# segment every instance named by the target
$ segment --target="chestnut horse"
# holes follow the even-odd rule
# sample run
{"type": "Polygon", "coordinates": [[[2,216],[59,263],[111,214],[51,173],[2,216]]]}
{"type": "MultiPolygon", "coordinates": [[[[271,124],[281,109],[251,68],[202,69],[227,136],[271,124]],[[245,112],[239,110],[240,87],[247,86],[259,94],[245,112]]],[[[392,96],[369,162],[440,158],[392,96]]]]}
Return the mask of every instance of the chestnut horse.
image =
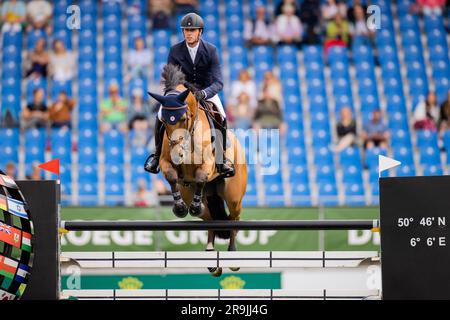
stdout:
{"type": "MultiPolygon", "coordinates": [[[[237,138],[232,132],[228,132],[228,144],[226,152],[227,158],[232,159],[235,165],[235,176],[227,178],[220,177],[216,169],[216,155],[212,136],[211,126],[206,114],[207,109],[201,105],[187,87],[191,86],[185,82],[185,77],[180,68],[170,64],[164,67],[162,75],[162,82],[164,86],[164,96],[148,92],[151,96],[160,102],[162,106],[161,119],[164,124],[166,133],[164,137],[159,165],[164,176],[170,185],[174,200],[173,212],[178,217],[183,218],[188,214],[206,220],[239,220],[242,208],[242,201],[247,187],[247,166],[243,149],[237,138]],[[226,213],[225,203],[230,213],[226,213]]],[[[213,251],[215,236],[224,239],[229,239],[228,251],[236,251],[236,230],[228,231],[218,231],[208,230],[208,236],[207,251],[213,251]]],[[[222,268],[207,268],[215,276],[221,276],[222,268]]],[[[219,130],[214,130],[216,139],[222,140],[219,130]]],[[[240,268],[230,268],[235,272],[240,268]]]]}

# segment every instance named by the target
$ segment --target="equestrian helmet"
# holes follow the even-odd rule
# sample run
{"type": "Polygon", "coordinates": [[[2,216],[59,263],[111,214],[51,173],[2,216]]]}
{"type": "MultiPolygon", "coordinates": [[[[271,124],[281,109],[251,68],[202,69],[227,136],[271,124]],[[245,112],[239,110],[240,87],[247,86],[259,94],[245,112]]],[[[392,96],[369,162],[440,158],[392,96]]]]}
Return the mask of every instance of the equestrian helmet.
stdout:
{"type": "Polygon", "coordinates": [[[204,22],[202,17],[195,13],[188,13],[182,18],[181,23],[181,29],[186,29],[184,28],[191,29],[203,29],[204,27],[204,22]]]}

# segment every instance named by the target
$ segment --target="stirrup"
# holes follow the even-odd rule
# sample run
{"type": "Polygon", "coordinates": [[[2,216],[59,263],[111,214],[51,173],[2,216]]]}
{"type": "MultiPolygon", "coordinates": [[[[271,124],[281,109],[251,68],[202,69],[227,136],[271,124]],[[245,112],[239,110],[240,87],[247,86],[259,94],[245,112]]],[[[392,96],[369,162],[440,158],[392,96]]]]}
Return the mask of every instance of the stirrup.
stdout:
{"type": "Polygon", "coordinates": [[[144,170],[150,173],[156,174],[160,172],[160,169],[158,164],[156,168],[157,169],[153,169],[151,165],[152,160],[156,157],[156,154],[151,154],[146,160],[144,166],[144,170]]]}
{"type": "Polygon", "coordinates": [[[219,172],[222,177],[227,178],[232,177],[235,175],[235,171],[234,164],[228,159],[223,160],[228,163],[229,168],[231,169],[225,172],[221,170],[223,170],[223,165],[225,164],[220,164],[219,172]]]}

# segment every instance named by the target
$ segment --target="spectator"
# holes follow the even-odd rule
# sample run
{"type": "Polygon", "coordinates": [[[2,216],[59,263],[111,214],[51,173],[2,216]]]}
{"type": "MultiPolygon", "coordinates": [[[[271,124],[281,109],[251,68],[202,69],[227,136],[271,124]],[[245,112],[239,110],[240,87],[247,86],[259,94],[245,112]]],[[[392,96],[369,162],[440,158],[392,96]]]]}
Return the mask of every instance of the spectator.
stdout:
{"type": "Polygon", "coordinates": [[[334,46],[338,46],[345,47],[348,45],[350,38],[350,30],[348,22],[345,20],[341,14],[336,14],[335,19],[329,22],[326,28],[326,34],[325,49],[326,55],[330,48],[334,46]]]}
{"type": "Polygon", "coordinates": [[[129,51],[127,60],[128,64],[129,73],[127,76],[126,83],[131,79],[145,79],[150,69],[150,61],[151,59],[149,50],[145,49],[145,45],[143,37],[137,37],[135,40],[135,48],[129,51]]]}
{"type": "Polygon", "coordinates": [[[303,33],[303,29],[302,24],[299,18],[295,14],[295,7],[290,4],[285,4],[282,9],[282,14],[277,17],[275,23],[275,28],[278,41],[279,44],[294,44],[299,45],[301,42],[303,33]]]}
{"type": "Polygon", "coordinates": [[[131,103],[128,112],[129,129],[142,130],[140,129],[147,130],[149,127],[149,120],[152,116],[151,108],[148,101],[144,100],[143,94],[143,90],[139,88],[135,88],[132,92],[131,97],[131,103]]]}
{"type": "Polygon", "coordinates": [[[371,46],[372,42],[372,37],[374,36],[374,32],[370,31],[367,26],[366,17],[362,7],[358,5],[354,7],[354,23],[350,27],[352,38],[353,38],[353,42],[364,45],[371,46]]]}
{"type": "Polygon", "coordinates": [[[269,45],[272,41],[273,27],[270,21],[266,16],[266,10],[264,6],[258,6],[256,9],[256,19],[250,20],[246,20],[244,26],[244,38],[246,42],[247,46],[258,45],[269,45]]]}
{"type": "Polygon", "coordinates": [[[250,104],[250,98],[248,94],[244,92],[241,92],[237,99],[237,103],[229,106],[228,110],[230,111],[233,125],[234,128],[239,129],[250,129],[251,125],[252,116],[254,111],[250,104]]]}
{"type": "Polygon", "coordinates": [[[361,134],[361,139],[363,142],[365,149],[370,149],[374,147],[387,148],[388,140],[390,135],[388,130],[383,121],[381,117],[381,112],[379,109],[375,109],[372,114],[372,119],[364,125],[363,130],[361,134]]]}
{"type": "Polygon", "coordinates": [[[445,131],[450,129],[450,90],[448,90],[447,99],[441,104],[440,109],[440,115],[438,128],[441,135],[442,136],[445,131]]]}
{"type": "Polygon", "coordinates": [[[37,88],[33,90],[33,99],[22,112],[22,121],[24,129],[35,128],[41,128],[46,127],[49,119],[48,112],[44,97],[45,97],[45,91],[41,88],[37,88]]]}
{"type": "Polygon", "coordinates": [[[419,10],[425,15],[430,16],[441,16],[443,12],[445,5],[446,5],[445,0],[417,0],[417,5],[419,6],[419,10]]]}
{"type": "Polygon", "coordinates": [[[231,88],[231,104],[233,105],[238,102],[238,98],[242,93],[246,93],[250,99],[249,103],[252,108],[255,108],[257,103],[257,94],[256,85],[247,69],[242,69],[239,74],[238,80],[233,82],[231,88]]]}
{"type": "Polygon", "coordinates": [[[135,88],[132,93],[131,103],[128,112],[128,128],[133,131],[133,138],[131,144],[135,146],[146,146],[149,141],[149,137],[150,125],[149,121],[154,115],[148,102],[148,100],[144,100],[143,93],[143,89],[135,88]]]}
{"type": "Polygon", "coordinates": [[[190,12],[198,13],[198,9],[199,3],[198,5],[198,0],[176,0],[174,1],[175,5],[175,15],[177,16],[184,15],[190,12]]]}
{"type": "Polygon", "coordinates": [[[170,28],[170,24],[171,18],[173,11],[172,1],[168,0],[149,0],[150,16],[152,22],[153,29],[166,29],[170,28]]]}
{"type": "Polygon", "coordinates": [[[16,33],[21,31],[26,19],[26,7],[23,1],[19,0],[11,0],[9,1],[5,1],[1,7],[0,15],[1,17],[0,21],[2,25],[2,33],[8,32],[12,32],[16,33]]]}
{"type": "Polygon", "coordinates": [[[277,100],[273,98],[268,89],[266,88],[263,92],[263,96],[261,100],[259,100],[258,105],[255,111],[253,119],[253,128],[256,130],[261,129],[280,129],[281,136],[284,136],[286,129],[286,125],[283,121],[283,116],[281,108],[277,100]]]}
{"type": "Polygon", "coordinates": [[[331,21],[335,19],[337,15],[346,16],[347,14],[347,8],[345,3],[340,1],[332,0],[328,0],[323,4],[321,9],[322,13],[322,18],[327,22],[331,21]]]}
{"type": "Polygon", "coordinates": [[[140,178],[137,182],[137,190],[134,197],[133,203],[134,207],[138,207],[145,208],[150,206],[149,199],[149,195],[147,190],[147,186],[145,180],[141,179],[140,178]]]}
{"type": "Polygon", "coordinates": [[[340,152],[345,149],[355,144],[357,135],[356,127],[356,123],[353,117],[352,110],[348,107],[343,107],[340,111],[340,120],[337,125],[337,132],[338,142],[332,149],[336,151],[336,152],[340,152]]]}
{"type": "Polygon", "coordinates": [[[264,74],[264,78],[262,88],[263,90],[267,90],[269,95],[278,102],[279,105],[282,109],[284,105],[283,102],[283,93],[282,86],[280,81],[272,71],[268,71],[264,74]]]}
{"type": "Polygon", "coordinates": [[[71,128],[71,112],[75,106],[75,102],[69,98],[65,91],[59,93],[57,101],[50,107],[49,112],[49,117],[51,124],[51,128],[59,128],[64,127],[71,128]]]}
{"type": "Polygon", "coordinates": [[[53,10],[52,5],[48,1],[42,0],[31,0],[27,5],[26,9],[27,15],[27,19],[29,23],[27,28],[29,32],[33,29],[43,29],[49,26],[51,21],[53,10]]]}
{"type": "Polygon", "coordinates": [[[50,54],[50,72],[54,80],[63,82],[71,80],[74,76],[76,59],[75,58],[71,51],[67,50],[64,44],[61,40],[55,40],[53,44],[53,53],[50,54]]]}
{"type": "Polygon", "coordinates": [[[15,128],[19,127],[19,121],[18,121],[16,112],[11,107],[7,105],[3,105],[3,106],[4,107],[0,108],[1,112],[0,117],[0,128],[15,128]]]}
{"type": "Polygon", "coordinates": [[[350,23],[355,24],[356,21],[355,10],[356,7],[361,7],[362,10],[365,18],[366,18],[367,6],[362,4],[361,1],[362,0],[353,0],[352,6],[348,8],[347,13],[347,19],[350,23]]]}
{"type": "Polygon", "coordinates": [[[119,88],[117,83],[114,82],[109,85],[109,98],[101,102],[100,110],[100,114],[102,123],[102,130],[103,132],[107,131],[111,129],[120,129],[123,133],[127,131],[126,121],[127,103],[124,99],[120,97],[119,92],[119,88]]]}
{"type": "Polygon", "coordinates": [[[26,179],[29,180],[40,180],[42,179],[42,175],[43,173],[39,167],[39,163],[37,162],[33,162],[31,169],[31,173],[30,171],[26,176],[26,179]]]}
{"type": "Polygon", "coordinates": [[[26,76],[32,79],[36,79],[41,77],[46,78],[47,76],[47,69],[49,61],[49,56],[46,50],[45,43],[46,45],[45,38],[39,38],[36,43],[35,47],[29,54],[29,63],[31,64],[30,68],[27,73],[26,76]]]}
{"type": "Polygon", "coordinates": [[[429,92],[426,99],[419,102],[414,111],[414,128],[417,130],[437,130],[437,124],[439,117],[439,108],[436,96],[434,92],[429,92]]]}
{"type": "Polygon", "coordinates": [[[277,17],[281,15],[283,10],[284,5],[290,5],[294,7],[294,9],[295,15],[299,17],[300,19],[301,10],[296,0],[284,0],[279,2],[275,10],[275,16],[277,17]]]}
{"type": "Polygon", "coordinates": [[[18,178],[17,177],[17,173],[16,164],[13,162],[11,161],[6,164],[5,171],[6,175],[14,179],[18,178]]]}
{"type": "Polygon", "coordinates": [[[320,42],[320,29],[319,25],[320,17],[320,2],[316,0],[304,0],[300,7],[300,17],[301,21],[305,27],[304,38],[304,43],[311,44],[316,44],[320,42]]]}

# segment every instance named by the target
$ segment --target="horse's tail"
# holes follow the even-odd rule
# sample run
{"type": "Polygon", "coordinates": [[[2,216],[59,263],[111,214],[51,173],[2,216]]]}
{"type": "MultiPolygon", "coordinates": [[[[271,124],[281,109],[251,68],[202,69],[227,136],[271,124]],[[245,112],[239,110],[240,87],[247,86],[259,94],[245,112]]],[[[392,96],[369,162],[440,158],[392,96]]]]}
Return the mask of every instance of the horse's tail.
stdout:
{"type": "MultiPolygon", "coordinates": [[[[225,203],[223,199],[216,193],[212,194],[214,195],[208,196],[207,197],[207,205],[210,213],[213,220],[229,220],[229,217],[226,211],[225,207],[225,203]]],[[[220,238],[225,239],[229,239],[231,235],[231,232],[227,230],[228,231],[215,231],[215,234],[220,238]]]]}

